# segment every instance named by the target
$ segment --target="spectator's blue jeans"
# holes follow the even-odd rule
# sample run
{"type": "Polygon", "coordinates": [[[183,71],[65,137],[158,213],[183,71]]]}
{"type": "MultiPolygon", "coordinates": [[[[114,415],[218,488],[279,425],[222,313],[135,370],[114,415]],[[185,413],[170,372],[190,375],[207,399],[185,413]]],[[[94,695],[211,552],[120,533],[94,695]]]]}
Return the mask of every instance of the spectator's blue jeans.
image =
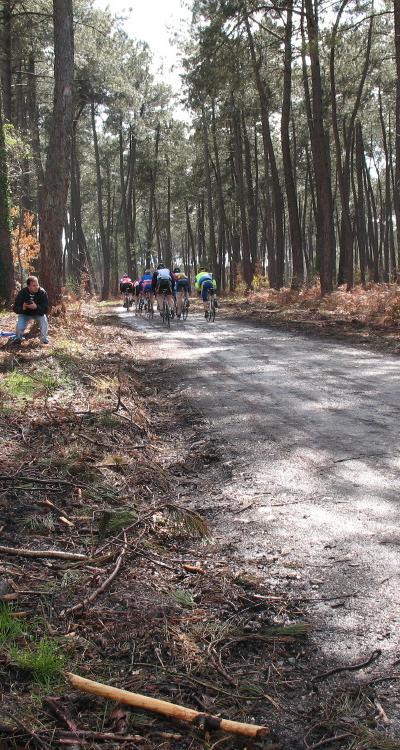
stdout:
{"type": "Polygon", "coordinates": [[[33,315],[19,314],[18,316],[16,328],[16,339],[21,340],[29,321],[33,320],[37,320],[40,330],[40,339],[42,343],[47,342],[48,338],[48,320],[46,315],[33,315]]]}

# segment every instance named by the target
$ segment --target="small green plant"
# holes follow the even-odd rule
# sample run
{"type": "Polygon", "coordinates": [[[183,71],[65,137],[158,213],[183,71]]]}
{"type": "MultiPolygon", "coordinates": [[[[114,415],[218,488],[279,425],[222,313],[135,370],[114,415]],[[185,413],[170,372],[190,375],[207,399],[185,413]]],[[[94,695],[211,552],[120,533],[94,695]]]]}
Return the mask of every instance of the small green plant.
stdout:
{"type": "Polygon", "coordinates": [[[45,391],[49,393],[53,392],[58,388],[67,383],[66,379],[61,377],[57,377],[50,373],[43,371],[34,375],[15,370],[2,378],[1,387],[9,397],[24,400],[28,400],[33,398],[41,392],[45,391]]]}
{"type": "Polygon", "coordinates": [[[194,608],[195,604],[192,593],[188,591],[178,589],[171,592],[170,595],[175,601],[185,607],[190,608],[194,608]]]}
{"type": "Polygon", "coordinates": [[[53,531],[55,527],[55,518],[52,514],[48,514],[44,516],[41,516],[35,513],[29,520],[26,525],[30,529],[35,532],[46,531],[53,531]]]}
{"type": "Polygon", "coordinates": [[[65,665],[65,657],[60,650],[56,643],[44,637],[38,642],[25,649],[16,648],[16,647],[11,648],[9,653],[12,660],[18,668],[31,672],[35,681],[43,684],[47,684],[56,680],[61,674],[65,665]]]}
{"type": "Polygon", "coordinates": [[[191,510],[170,504],[166,506],[164,511],[167,515],[170,523],[174,529],[174,531],[185,535],[192,538],[198,538],[203,539],[210,536],[210,530],[206,520],[197,513],[191,510]]]}
{"type": "Polygon", "coordinates": [[[21,620],[15,618],[10,608],[5,604],[0,604],[0,647],[6,643],[13,643],[24,634],[24,626],[21,620]]]}
{"type": "Polygon", "coordinates": [[[115,535],[123,529],[133,524],[137,519],[137,514],[135,511],[127,510],[116,511],[110,510],[104,510],[101,514],[98,520],[98,530],[100,538],[103,538],[115,535]]]}

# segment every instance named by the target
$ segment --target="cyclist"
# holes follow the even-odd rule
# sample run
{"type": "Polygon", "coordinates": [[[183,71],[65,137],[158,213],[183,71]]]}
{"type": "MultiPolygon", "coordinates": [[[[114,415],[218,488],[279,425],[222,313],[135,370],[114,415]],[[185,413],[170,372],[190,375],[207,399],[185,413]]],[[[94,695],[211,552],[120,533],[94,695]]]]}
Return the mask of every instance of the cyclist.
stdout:
{"type": "MultiPolygon", "coordinates": [[[[208,272],[203,268],[200,268],[198,273],[195,279],[195,289],[201,296],[204,304],[205,318],[208,319],[208,296],[211,289],[216,293],[217,285],[212,273],[208,272]]],[[[217,300],[216,305],[217,307],[217,300]]]]}
{"type": "Polygon", "coordinates": [[[145,303],[147,294],[150,305],[153,305],[153,292],[152,285],[153,273],[150,268],[146,268],[140,280],[141,290],[145,303]]]}
{"type": "MultiPolygon", "coordinates": [[[[131,279],[126,272],[121,278],[119,283],[119,287],[121,295],[133,295],[133,284],[131,279]]],[[[125,299],[124,301],[124,307],[125,305],[125,299]]]]}
{"type": "Polygon", "coordinates": [[[173,274],[175,281],[175,289],[177,309],[177,316],[179,320],[181,318],[183,302],[184,298],[189,296],[190,292],[190,283],[189,279],[185,273],[181,271],[179,267],[174,269],[173,274]]]}
{"type": "Polygon", "coordinates": [[[157,307],[161,314],[163,303],[163,293],[166,292],[166,299],[171,311],[171,315],[172,317],[175,305],[173,295],[173,290],[175,282],[170,270],[166,268],[163,263],[159,263],[156,270],[153,275],[152,282],[152,288],[153,292],[156,296],[157,302],[157,307]]]}
{"type": "Polygon", "coordinates": [[[139,279],[136,279],[133,283],[133,293],[135,300],[135,311],[137,311],[138,307],[138,305],[141,293],[141,283],[139,279]]]}

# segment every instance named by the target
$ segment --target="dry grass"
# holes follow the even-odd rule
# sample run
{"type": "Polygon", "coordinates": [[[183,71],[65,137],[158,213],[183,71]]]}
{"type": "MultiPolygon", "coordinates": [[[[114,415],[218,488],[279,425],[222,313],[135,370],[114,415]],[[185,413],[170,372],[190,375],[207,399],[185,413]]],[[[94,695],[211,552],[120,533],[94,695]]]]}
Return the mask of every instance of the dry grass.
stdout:
{"type": "Polygon", "coordinates": [[[263,306],[267,309],[275,309],[290,313],[303,312],[308,317],[315,315],[332,318],[343,319],[356,319],[364,323],[382,326],[391,326],[397,324],[400,320],[400,286],[393,284],[370,284],[365,288],[358,286],[348,293],[343,286],[329,295],[321,297],[319,282],[315,283],[299,291],[284,288],[278,291],[269,289],[249,293],[246,299],[249,305],[263,306]]]}

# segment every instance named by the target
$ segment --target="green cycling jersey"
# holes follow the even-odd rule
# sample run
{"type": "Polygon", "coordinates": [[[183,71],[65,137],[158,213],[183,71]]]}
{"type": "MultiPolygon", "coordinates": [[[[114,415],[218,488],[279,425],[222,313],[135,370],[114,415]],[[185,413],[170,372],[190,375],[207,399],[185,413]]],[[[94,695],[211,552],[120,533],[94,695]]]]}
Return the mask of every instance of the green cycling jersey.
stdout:
{"type": "Polygon", "coordinates": [[[195,288],[199,293],[201,290],[202,284],[206,281],[211,281],[214,289],[217,289],[217,284],[213,276],[210,272],[202,271],[196,275],[195,280],[195,288]]]}

